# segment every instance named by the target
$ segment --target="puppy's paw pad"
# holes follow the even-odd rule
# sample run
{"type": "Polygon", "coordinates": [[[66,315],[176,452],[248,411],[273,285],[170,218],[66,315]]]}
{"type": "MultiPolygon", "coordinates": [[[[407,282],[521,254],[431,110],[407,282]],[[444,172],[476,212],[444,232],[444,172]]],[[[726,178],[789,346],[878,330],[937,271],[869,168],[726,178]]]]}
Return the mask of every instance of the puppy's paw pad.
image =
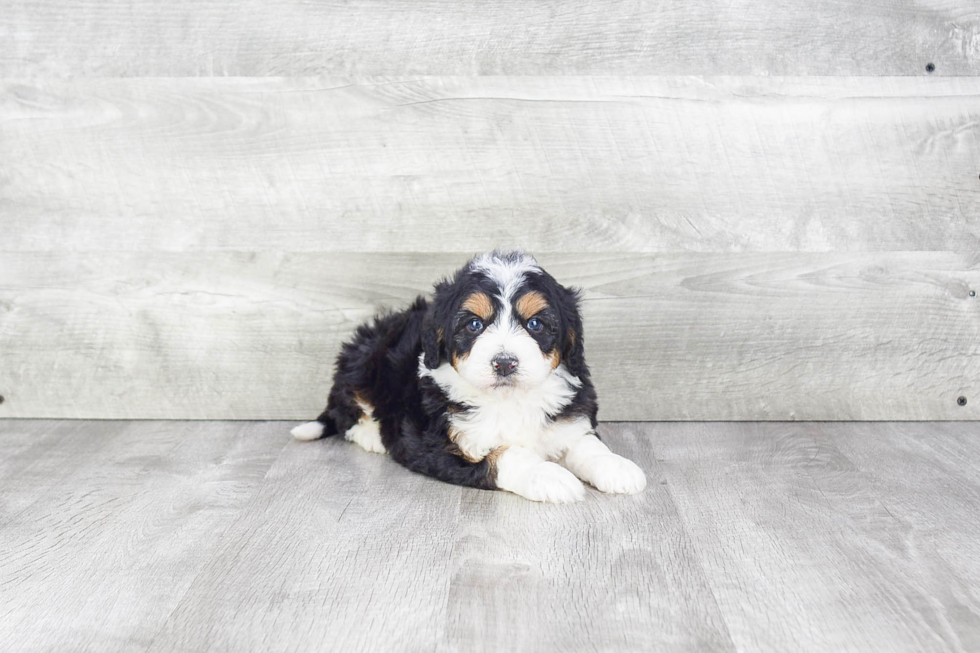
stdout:
{"type": "Polygon", "coordinates": [[[589,480],[597,489],[605,493],[634,494],[641,492],[646,486],[647,481],[644,473],[641,468],[631,461],[618,455],[611,454],[597,457],[589,461],[590,469],[588,474],[589,480]]]}
{"type": "Polygon", "coordinates": [[[582,483],[570,472],[559,465],[551,462],[543,462],[528,470],[525,484],[520,494],[526,498],[536,501],[555,503],[566,503],[580,501],[585,497],[586,491],[582,483]]]}
{"type": "Polygon", "coordinates": [[[323,435],[324,429],[324,425],[316,421],[312,421],[296,426],[290,432],[295,439],[302,441],[309,441],[318,439],[323,435]]]}

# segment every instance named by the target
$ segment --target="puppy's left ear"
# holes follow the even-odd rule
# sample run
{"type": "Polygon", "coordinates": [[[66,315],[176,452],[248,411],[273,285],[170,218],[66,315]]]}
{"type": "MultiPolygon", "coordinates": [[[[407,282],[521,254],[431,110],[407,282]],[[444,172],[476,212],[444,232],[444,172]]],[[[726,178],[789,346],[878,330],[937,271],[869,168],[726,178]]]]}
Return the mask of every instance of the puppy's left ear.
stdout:
{"type": "Polygon", "coordinates": [[[435,297],[428,307],[422,323],[421,341],[423,353],[423,362],[427,369],[435,369],[441,364],[445,336],[441,312],[438,310],[440,295],[444,294],[446,283],[441,283],[436,286],[435,297]]]}
{"type": "Polygon", "coordinates": [[[581,376],[589,373],[584,356],[584,337],[579,309],[581,291],[576,288],[566,288],[562,287],[563,295],[562,310],[565,326],[565,332],[562,336],[563,341],[562,358],[568,371],[575,376],[581,376]]]}

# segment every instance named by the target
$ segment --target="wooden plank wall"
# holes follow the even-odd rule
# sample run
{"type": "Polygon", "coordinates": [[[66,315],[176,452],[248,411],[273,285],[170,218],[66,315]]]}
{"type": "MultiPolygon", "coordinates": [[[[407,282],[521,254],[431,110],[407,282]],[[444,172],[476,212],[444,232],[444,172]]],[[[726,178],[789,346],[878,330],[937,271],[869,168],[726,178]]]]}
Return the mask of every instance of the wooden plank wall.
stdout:
{"type": "Polygon", "coordinates": [[[400,306],[476,252],[500,246],[526,248],[563,281],[584,287],[588,348],[605,420],[900,419],[977,419],[980,414],[980,10],[972,0],[921,0],[892,7],[858,2],[528,2],[412,1],[333,3],[102,2],[0,1],[0,362],[0,417],[306,419],[324,403],[334,353],[354,326],[381,306],[400,306]]]}

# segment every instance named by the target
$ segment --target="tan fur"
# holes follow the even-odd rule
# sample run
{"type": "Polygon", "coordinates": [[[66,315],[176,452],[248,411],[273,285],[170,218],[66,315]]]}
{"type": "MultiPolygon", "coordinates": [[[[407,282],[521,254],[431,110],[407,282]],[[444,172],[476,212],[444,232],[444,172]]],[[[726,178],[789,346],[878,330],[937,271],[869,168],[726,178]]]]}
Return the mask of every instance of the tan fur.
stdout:
{"type": "Polygon", "coordinates": [[[515,306],[518,313],[521,317],[525,321],[547,308],[549,305],[544,296],[539,291],[530,291],[524,295],[517,301],[515,306]]]}
{"type": "Polygon", "coordinates": [[[374,409],[374,406],[364,398],[363,394],[355,390],[354,399],[358,406],[361,410],[362,414],[359,421],[365,421],[372,418],[374,409]]]}
{"type": "Polygon", "coordinates": [[[454,443],[456,443],[458,438],[461,436],[461,432],[453,426],[449,426],[447,431],[449,439],[454,443]]]}
{"type": "Polygon", "coordinates": [[[447,449],[453,454],[463,458],[468,461],[474,463],[480,462],[481,459],[472,457],[462,450],[457,443],[457,439],[461,437],[462,433],[453,427],[451,425],[448,430],[448,436],[452,444],[447,449]]]}
{"type": "Polygon", "coordinates": [[[550,358],[552,370],[553,369],[557,368],[561,361],[560,355],[557,349],[554,349],[547,358],[550,358]]]}
{"type": "Polygon", "coordinates": [[[462,309],[469,311],[476,315],[485,321],[489,321],[493,315],[493,308],[491,300],[485,293],[479,292],[471,294],[462,305],[462,309]]]}
{"type": "Polygon", "coordinates": [[[488,476],[492,483],[496,483],[497,469],[497,462],[500,456],[508,449],[509,445],[504,445],[494,449],[485,457],[488,464],[488,476]]]}

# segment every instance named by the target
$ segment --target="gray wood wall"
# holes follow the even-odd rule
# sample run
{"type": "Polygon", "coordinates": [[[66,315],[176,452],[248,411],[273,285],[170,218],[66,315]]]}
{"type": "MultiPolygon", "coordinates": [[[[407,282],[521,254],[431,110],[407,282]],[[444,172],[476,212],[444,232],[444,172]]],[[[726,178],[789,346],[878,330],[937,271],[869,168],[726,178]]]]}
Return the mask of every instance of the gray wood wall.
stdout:
{"type": "Polygon", "coordinates": [[[602,420],[978,419],[980,412],[980,284],[980,9],[973,0],[762,2],[552,2],[440,0],[337,3],[120,0],[86,4],[0,0],[0,373],[1,417],[307,419],[323,407],[336,348],[356,324],[382,306],[401,306],[476,252],[499,246],[527,248],[561,280],[584,287],[587,348],[599,388],[602,420]]]}

